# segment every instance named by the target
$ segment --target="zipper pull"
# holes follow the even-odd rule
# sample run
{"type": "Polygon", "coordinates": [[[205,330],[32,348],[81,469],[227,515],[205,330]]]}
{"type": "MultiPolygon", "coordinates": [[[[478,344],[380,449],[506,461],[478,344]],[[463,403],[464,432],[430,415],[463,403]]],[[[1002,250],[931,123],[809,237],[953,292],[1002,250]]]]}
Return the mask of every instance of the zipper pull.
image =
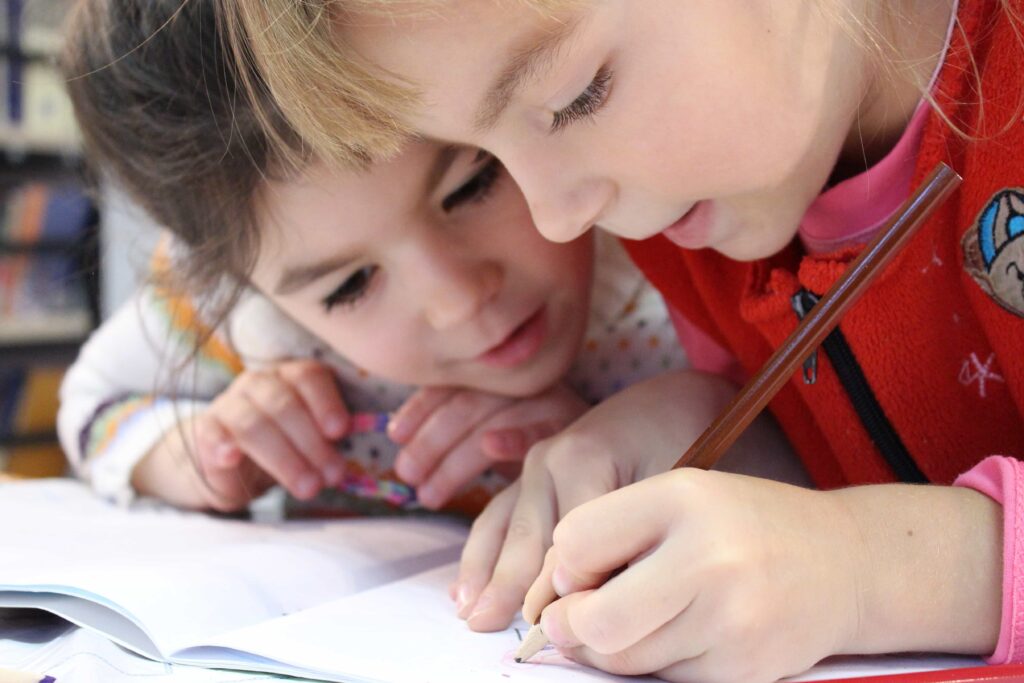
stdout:
{"type": "MultiPolygon", "coordinates": [[[[791,297],[791,304],[793,309],[797,316],[799,321],[803,320],[817,302],[819,298],[802,287],[796,294],[791,297]]],[[[810,385],[816,383],[817,375],[817,369],[818,351],[816,348],[803,363],[802,375],[804,383],[810,385]]]]}

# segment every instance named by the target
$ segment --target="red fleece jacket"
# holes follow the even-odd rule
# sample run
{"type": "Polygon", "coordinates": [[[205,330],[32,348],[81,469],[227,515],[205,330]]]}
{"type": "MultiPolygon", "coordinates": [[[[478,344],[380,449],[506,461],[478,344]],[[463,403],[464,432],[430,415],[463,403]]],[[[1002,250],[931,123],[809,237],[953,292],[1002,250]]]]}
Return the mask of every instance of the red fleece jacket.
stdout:
{"type": "MultiPolygon", "coordinates": [[[[966,136],[956,133],[941,116],[933,112],[926,126],[916,165],[915,187],[940,160],[949,164],[964,177],[964,184],[936,213],[843,320],[840,326],[876,398],[920,470],[933,482],[947,483],[991,453],[1024,456],[1024,193],[1024,49],[1009,17],[991,0],[961,0],[958,16],[962,30],[956,30],[934,92],[937,105],[966,136]]],[[[641,242],[625,242],[628,252],[671,305],[735,355],[751,376],[799,322],[789,299],[802,288],[822,295],[855,257],[859,247],[824,255],[805,255],[797,243],[771,258],[749,263],[736,262],[710,250],[686,251],[660,236],[641,242]]],[[[895,480],[895,475],[868,435],[827,357],[820,353],[817,382],[805,385],[798,375],[781,390],[770,407],[818,485],[825,487],[895,480]]]]}

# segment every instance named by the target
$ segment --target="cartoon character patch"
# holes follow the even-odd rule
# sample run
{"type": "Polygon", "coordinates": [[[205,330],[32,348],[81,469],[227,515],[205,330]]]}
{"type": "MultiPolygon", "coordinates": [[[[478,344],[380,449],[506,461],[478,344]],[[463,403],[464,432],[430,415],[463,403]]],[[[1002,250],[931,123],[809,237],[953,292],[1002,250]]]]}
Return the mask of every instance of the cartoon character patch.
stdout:
{"type": "Polygon", "coordinates": [[[1013,188],[999,191],[980,213],[973,226],[967,231],[962,240],[965,268],[982,289],[1009,312],[1024,317],[1024,189],[1013,188]]]}

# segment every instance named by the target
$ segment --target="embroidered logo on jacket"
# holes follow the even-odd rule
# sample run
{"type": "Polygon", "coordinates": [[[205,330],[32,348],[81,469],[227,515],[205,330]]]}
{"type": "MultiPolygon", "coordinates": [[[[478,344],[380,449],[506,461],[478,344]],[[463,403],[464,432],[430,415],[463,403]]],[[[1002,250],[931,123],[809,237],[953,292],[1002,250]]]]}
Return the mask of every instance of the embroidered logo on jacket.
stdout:
{"type": "Polygon", "coordinates": [[[965,269],[985,292],[1009,312],[1024,317],[1024,189],[1014,188],[999,191],[980,213],[973,226],[967,231],[962,240],[965,269]]]}

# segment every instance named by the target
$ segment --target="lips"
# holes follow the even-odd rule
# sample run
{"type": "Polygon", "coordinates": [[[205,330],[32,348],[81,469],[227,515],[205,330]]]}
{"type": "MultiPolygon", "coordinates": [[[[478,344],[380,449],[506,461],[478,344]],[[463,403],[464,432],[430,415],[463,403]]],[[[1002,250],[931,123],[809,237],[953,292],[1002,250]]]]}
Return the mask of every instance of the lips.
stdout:
{"type": "Polygon", "coordinates": [[[546,307],[542,306],[521,324],[509,333],[507,337],[477,357],[479,361],[493,367],[509,368],[522,364],[534,357],[543,346],[547,334],[546,307]]]}
{"type": "Polygon", "coordinates": [[[688,212],[677,221],[662,231],[663,235],[676,245],[684,248],[693,249],[703,248],[708,244],[713,224],[713,204],[709,201],[700,201],[693,205],[688,212]]]}

